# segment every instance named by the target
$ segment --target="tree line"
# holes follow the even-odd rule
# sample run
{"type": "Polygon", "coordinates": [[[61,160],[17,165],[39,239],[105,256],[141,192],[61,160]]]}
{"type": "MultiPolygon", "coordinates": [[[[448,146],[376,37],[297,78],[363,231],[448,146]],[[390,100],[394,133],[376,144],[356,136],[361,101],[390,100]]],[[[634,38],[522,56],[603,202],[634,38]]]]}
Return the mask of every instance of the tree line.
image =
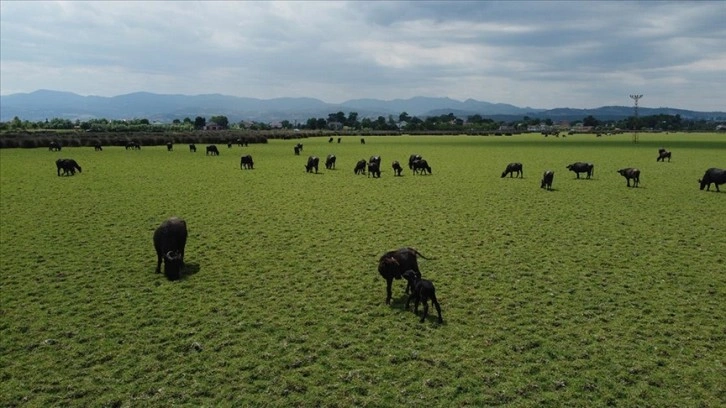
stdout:
{"type": "MultiPolygon", "coordinates": [[[[421,118],[402,112],[396,117],[392,115],[373,118],[360,118],[357,112],[344,113],[343,111],[329,114],[327,118],[318,118],[312,117],[301,123],[284,120],[278,123],[269,123],[254,121],[242,121],[232,124],[225,115],[211,116],[208,121],[206,117],[198,116],[194,118],[175,119],[170,123],[152,122],[146,118],[125,120],[98,118],[85,120],[56,118],[33,122],[16,117],[7,122],[0,122],[0,131],[5,132],[41,130],[74,130],[90,132],[144,132],[148,133],[185,132],[206,129],[209,125],[218,129],[259,131],[276,129],[322,131],[332,130],[406,132],[491,132],[503,129],[518,132],[525,132],[533,128],[546,129],[559,126],[551,119],[532,118],[525,115],[521,120],[499,121],[477,114],[459,118],[452,113],[421,118]]],[[[570,122],[570,126],[590,127],[594,132],[607,131],[612,129],[631,130],[676,131],[716,131],[717,122],[702,120],[684,119],[679,115],[658,114],[649,116],[632,117],[616,120],[600,120],[590,115],[580,121],[570,122]]]]}

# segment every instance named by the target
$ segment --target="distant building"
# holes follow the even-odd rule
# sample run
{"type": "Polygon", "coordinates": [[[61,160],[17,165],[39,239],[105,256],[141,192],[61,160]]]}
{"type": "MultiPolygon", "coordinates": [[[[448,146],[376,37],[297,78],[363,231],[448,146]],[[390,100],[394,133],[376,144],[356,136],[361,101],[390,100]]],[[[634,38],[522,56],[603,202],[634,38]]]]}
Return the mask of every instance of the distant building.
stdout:
{"type": "Polygon", "coordinates": [[[203,129],[206,130],[223,130],[224,128],[224,127],[214,122],[209,122],[211,123],[206,124],[203,129]]]}

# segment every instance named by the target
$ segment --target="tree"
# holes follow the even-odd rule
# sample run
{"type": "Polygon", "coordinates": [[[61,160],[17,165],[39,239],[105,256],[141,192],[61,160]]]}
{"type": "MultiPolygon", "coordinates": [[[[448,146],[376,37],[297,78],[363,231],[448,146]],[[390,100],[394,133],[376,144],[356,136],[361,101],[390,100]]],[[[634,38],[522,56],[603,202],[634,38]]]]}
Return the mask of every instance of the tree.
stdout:
{"type": "Polygon", "coordinates": [[[218,116],[213,116],[210,118],[210,122],[216,123],[218,125],[226,129],[228,127],[229,123],[228,119],[226,116],[220,115],[218,116]]]}
{"type": "Polygon", "coordinates": [[[583,126],[587,126],[596,127],[601,123],[598,120],[591,115],[589,115],[583,119],[583,126]]]}
{"type": "Polygon", "coordinates": [[[194,121],[194,128],[197,129],[203,129],[206,125],[206,119],[205,117],[197,116],[194,121]]]}
{"type": "Polygon", "coordinates": [[[411,117],[406,111],[403,112],[399,114],[399,122],[409,122],[411,121],[411,117]]]}

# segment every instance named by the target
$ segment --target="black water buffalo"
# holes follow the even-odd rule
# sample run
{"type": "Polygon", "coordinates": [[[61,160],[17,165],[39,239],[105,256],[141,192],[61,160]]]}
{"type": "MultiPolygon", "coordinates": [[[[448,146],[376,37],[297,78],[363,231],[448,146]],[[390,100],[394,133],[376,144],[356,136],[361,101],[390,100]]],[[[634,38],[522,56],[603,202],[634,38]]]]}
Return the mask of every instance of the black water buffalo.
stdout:
{"type": "Polygon", "coordinates": [[[707,189],[705,190],[710,191],[710,187],[711,183],[714,183],[717,192],[720,192],[719,185],[726,183],[726,170],[717,168],[710,168],[706,170],[706,171],[702,179],[698,180],[700,184],[700,190],[707,189]]]}
{"type": "Polygon", "coordinates": [[[341,139],[339,136],[337,139],[337,143],[341,143],[341,139]]]}
{"type": "Polygon", "coordinates": [[[659,154],[656,162],[661,161],[665,162],[666,157],[670,163],[671,159],[671,152],[663,148],[659,148],[658,152],[659,154]]]}
{"type": "Polygon", "coordinates": [[[96,141],[93,146],[95,151],[101,151],[103,150],[102,145],[100,141],[96,141]]]}
{"type": "Polygon", "coordinates": [[[501,174],[501,178],[504,178],[508,173],[510,176],[510,178],[514,176],[515,173],[517,173],[517,177],[523,178],[523,167],[522,163],[518,163],[517,162],[513,163],[509,163],[506,168],[504,172],[501,174]]]}
{"type": "Polygon", "coordinates": [[[163,222],[155,231],[153,235],[153,241],[157,256],[157,262],[156,273],[160,273],[162,260],[164,263],[165,274],[168,279],[174,280],[179,278],[184,265],[184,252],[188,234],[186,222],[182,219],[177,217],[171,217],[163,222]]]}
{"type": "Polygon", "coordinates": [[[430,175],[432,172],[432,170],[425,159],[420,159],[422,160],[417,160],[413,162],[413,174],[416,174],[420,172],[421,175],[426,174],[427,171],[430,175]]]}
{"type": "Polygon", "coordinates": [[[361,144],[365,144],[365,139],[363,138],[361,138],[360,141],[361,144]]]}
{"type": "Polygon", "coordinates": [[[61,176],[61,171],[63,171],[63,175],[74,175],[77,169],[79,173],[82,172],[82,169],[74,159],[56,159],[57,172],[57,176],[61,176]]]}
{"type": "Polygon", "coordinates": [[[299,155],[300,153],[300,148],[298,146],[294,146],[294,153],[295,155],[299,155]]]}
{"type": "Polygon", "coordinates": [[[418,154],[411,154],[409,158],[408,165],[410,170],[413,170],[413,163],[417,160],[422,160],[422,156],[418,154]]]}
{"type": "Polygon", "coordinates": [[[197,149],[196,148],[195,144],[189,144],[189,148],[190,152],[196,152],[197,149]]]}
{"type": "Polygon", "coordinates": [[[371,156],[369,159],[369,163],[376,163],[380,165],[381,163],[381,157],[379,156],[371,156]]]}
{"type": "Polygon", "coordinates": [[[241,156],[240,163],[240,168],[243,169],[253,169],[254,164],[252,156],[248,154],[248,155],[241,156]]]}
{"type": "Polygon", "coordinates": [[[398,161],[394,161],[392,164],[392,168],[394,172],[394,176],[401,176],[402,170],[403,170],[399,162],[398,161]]]}
{"type": "Polygon", "coordinates": [[[552,188],[552,184],[554,175],[554,171],[548,170],[543,173],[543,176],[541,182],[541,188],[546,188],[547,190],[551,190],[552,188]]]}
{"type": "Polygon", "coordinates": [[[51,141],[49,144],[49,151],[61,151],[62,147],[61,147],[60,143],[59,143],[55,141],[51,141]]]}
{"type": "Polygon", "coordinates": [[[380,178],[381,173],[380,166],[379,162],[374,161],[368,163],[368,177],[380,178]]]}
{"type": "Polygon", "coordinates": [[[318,171],[319,159],[317,156],[309,156],[307,163],[305,166],[306,172],[311,172],[314,170],[317,175],[318,171]]]}
{"type": "Polygon", "coordinates": [[[616,171],[625,178],[626,178],[627,186],[630,187],[630,180],[633,179],[633,187],[638,187],[639,182],[640,170],[636,168],[624,168],[616,171]]]}
{"type": "MultiPolygon", "coordinates": [[[[421,256],[424,259],[434,259],[426,257],[413,248],[406,247],[395,250],[386,252],[380,257],[378,267],[379,274],[387,281],[387,291],[386,304],[390,304],[392,296],[392,285],[393,279],[401,279],[403,273],[408,270],[413,270],[418,278],[422,277],[417,262],[417,256],[421,256]]],[[[409,284],[406,287],[406,293],[409,293],[409,284]]]]}
{"type": "Polygon", "coordinates": [[[365,175],[366,161],[363,159],[362,159],[357,162],[355,167],[354,170],[354,174],[360,174],[365,175]]]}
{"type": "Polygon", "coordinates": [[[326,158],[325,165],[326,169],[335,169],[336,161],[336,156],[332,154],[329,154],[326,158]]]}
{"type": "Polygon", "coordinates": [[[233,142],[229,141],[227,143],[228,148],[232,148],[232,143],[233,142]]]}
{"type": "Polygon", "coordinates": [[[333,143],[334,139],[335,138],[331,137],[329,139],[329,143],[333,143]]]}
{"type": "Polygon", "coordinates": [[[302,152],[303,150],[303,144],[301,143],[297,143],[296,147],[298,148],[299,152],[302,152]]]}
{"type": "Polygon", "coordinates": [[[438,316],[438,322],[443,324],[441,309],[436,297],[435,288],[432,282],[417,276],[416,272],[412,270],[407,270],[402,275],[403,278],[407,280],[408,284],[411,288],[411,293],[407,300],[405,308],[408,310],[410,302],[413,298],[415,300],[414,313],[418,315],[418,307],[420,302],[422,302],[424,307],[420,322],[423,323],[428,314],[428,300],[430,299],[433,306],[436,308],[438,316]]]}
{"type": "Polygon", "coordinates": [[[166,144],[168,152],[169,151],[173,151],[173,144],[172,142],[167,142],[166,144]]]}
{"type": "Polygon", "coordinates": [[[208,145],[210,146],[206,146],[206,153],[204,154],[209,155],[217,156],[219,155],[219,151],[216,145],[208,145]]]}
{"type": "Polygon", "coordinates": [[[581,162],[577,162],[566,166],[567,169],[576,173],[578,180],[580,177],[580,173],[587,173],[587,179],[590,179],[594,174],[594,164],[590,163],[581,162]]]}
{"type": "Polygon", "coordinates": [[[130,149],[133,150],[140,150],[141,148],[141,146],[139,142],[133,141],[131,141],[127,143],[125,147],[127,151],[128,150],[130,149]]]}

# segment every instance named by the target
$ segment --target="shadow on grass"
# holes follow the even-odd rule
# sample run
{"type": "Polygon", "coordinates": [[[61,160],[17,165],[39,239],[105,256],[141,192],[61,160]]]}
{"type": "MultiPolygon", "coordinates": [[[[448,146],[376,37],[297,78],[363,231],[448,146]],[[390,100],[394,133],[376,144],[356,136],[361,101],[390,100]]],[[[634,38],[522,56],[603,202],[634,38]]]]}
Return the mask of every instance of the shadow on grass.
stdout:
{"type": "Polygon", "coordinates": [[[180,280],[183,280],[188,278],[198,273],[201,269],[198,263],[185,263],[183,272],[181,275],[180,280]]]}
{"type": "MultiPolygon", "coordinates": [[[[408,308],[406,308],[406,303],[409,297],[407,294],[402,294],[401,296],[392,298],[389,307],[396,309],[401,313],[407,313],[411,314],[411,318],[419,321],[423,312],[423,303],[419,303],[419,308],[418,313],[414,313],[415,302],[412,298],[408,308]]],[[[446,324],[446,319],[442,323],[438,323],[438,315],[434,306],[429,300],[429,310],[425,322],[434,323],[439,326],[446,324]]],[[[443,307],[442,309],[442,319],[443,317],[443,307]]]]}

